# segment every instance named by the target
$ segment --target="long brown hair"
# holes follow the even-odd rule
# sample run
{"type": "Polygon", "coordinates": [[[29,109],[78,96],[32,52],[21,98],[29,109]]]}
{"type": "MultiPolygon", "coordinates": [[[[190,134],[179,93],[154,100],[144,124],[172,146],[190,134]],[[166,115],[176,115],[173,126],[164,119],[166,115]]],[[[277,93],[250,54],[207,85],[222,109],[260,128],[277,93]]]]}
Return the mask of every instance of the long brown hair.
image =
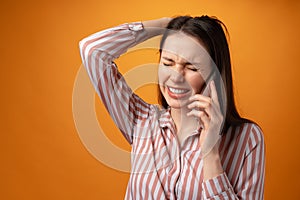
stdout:
{"type": "MultiPolygon", "coordinates": [[[[166,39],[172,32],[177,31],[181,31],[186,34],[194,37],[198,39],[203,43],[215,64],[218,70],[221,75],[223,83],[225,87],[226,93],[226,108],[225,119],[222,133],[226,133],[228,128],[231,126],[238,126],[244,123],[255,123],[250,120],[245,118],[242,118],[238,112],[235,104],[233,87],[232,76],[232,71],[230,55],[227,39],[224,30],[225,30],[228,36],[228,32],[226,27],[221,21],[214,17],[204,16],[197,17],[185,16],[180,16],[172,19],[169,23],[165,32],[162,37],[160,44],[160,54],[162,50],[164,43],[166,39]]],[[[169,106],[166,101],[159,88],[158,98],[160,105],[166,108],[169,106]]]]}

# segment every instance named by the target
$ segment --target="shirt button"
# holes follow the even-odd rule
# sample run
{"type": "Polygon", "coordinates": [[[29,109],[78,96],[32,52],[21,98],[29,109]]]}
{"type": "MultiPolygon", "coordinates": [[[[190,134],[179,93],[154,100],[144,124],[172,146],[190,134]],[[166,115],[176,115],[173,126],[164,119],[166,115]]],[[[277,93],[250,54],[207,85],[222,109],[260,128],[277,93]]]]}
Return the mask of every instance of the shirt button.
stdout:
{"type": "Polygon", "coordinates": [[[143,28],[141,24],[131,24],[129,27],[131,30],[136,31],[142,30],[142,28],[143,28]]]}

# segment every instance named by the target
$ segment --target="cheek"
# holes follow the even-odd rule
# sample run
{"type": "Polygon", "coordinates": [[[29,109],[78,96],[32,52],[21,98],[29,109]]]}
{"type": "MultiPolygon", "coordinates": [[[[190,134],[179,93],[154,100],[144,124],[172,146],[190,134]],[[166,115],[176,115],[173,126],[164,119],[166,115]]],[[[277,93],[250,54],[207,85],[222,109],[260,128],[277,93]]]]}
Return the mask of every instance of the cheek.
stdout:
{"type": "Polygon", "coordinates": [[[203,85],[204,87],[205,82],[201,75],[193,75],[189,77],[189,81],[188,82],[190,86],[194,91],[196,93],[200,93],[202,89],[203,85]]]}
{"type": "Polygon", "coordinates": [[[169,78],[170,74],[169,70],[165,67],[164,66],[160,66],[158,70],[158,80],[159,84],[162,84],[163,83],[169,78]]]}

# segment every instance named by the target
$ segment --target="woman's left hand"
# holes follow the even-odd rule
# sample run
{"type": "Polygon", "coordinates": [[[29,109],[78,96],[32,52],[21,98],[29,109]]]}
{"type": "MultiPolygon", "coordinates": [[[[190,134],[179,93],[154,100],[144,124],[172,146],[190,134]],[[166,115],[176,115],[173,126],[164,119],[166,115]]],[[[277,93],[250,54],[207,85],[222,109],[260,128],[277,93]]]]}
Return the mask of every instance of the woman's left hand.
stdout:
{"type": "Polygon", "coordinates": [[[209,82],[209,91],[210,91],[208,96],[206,96],[199,94],[194,95],[188,99],[192,102],[188,106],[189,109],[193,109],[186,115],[196,117],[200,121],[203,126],[200,135],[200,142],[202,155],[205,156],[209,153],[213,152],[218,154],[220,134],[224,118],[220,108],[220,106],[214,81],[209,82]]]}

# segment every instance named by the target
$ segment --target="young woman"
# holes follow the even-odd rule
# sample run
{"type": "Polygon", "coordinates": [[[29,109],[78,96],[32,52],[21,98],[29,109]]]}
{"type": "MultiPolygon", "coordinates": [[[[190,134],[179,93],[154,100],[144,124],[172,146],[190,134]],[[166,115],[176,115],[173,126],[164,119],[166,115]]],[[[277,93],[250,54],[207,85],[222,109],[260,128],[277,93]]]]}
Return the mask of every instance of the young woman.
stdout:
{"type": "Polygon", "coordinates": [[[167,18],[141,22],[128,23],[96,33],[84,39],[80,43],[81,56],[90,78],[97,92],[116,124],[132,147],[131,157],[132,169],[125,199],[263,199],[264,185],[264,142],[262,133],[259,127],[249,120],[241,118],[235,106],[233,91],[230,55],[226,38],[223,28],[226,29],[222,22],[217,19],[206,16],[197,17],[181,16],[173,19],[167,18]],[[160,46],[160,65],[158,74],[160,107],[146,103],[139,97],[131,91],[113,61],[133,46],[152,37],[163,34],[160,46]],[[218,79],[216,74],[220,75],[223,79],[218,79]]]}

